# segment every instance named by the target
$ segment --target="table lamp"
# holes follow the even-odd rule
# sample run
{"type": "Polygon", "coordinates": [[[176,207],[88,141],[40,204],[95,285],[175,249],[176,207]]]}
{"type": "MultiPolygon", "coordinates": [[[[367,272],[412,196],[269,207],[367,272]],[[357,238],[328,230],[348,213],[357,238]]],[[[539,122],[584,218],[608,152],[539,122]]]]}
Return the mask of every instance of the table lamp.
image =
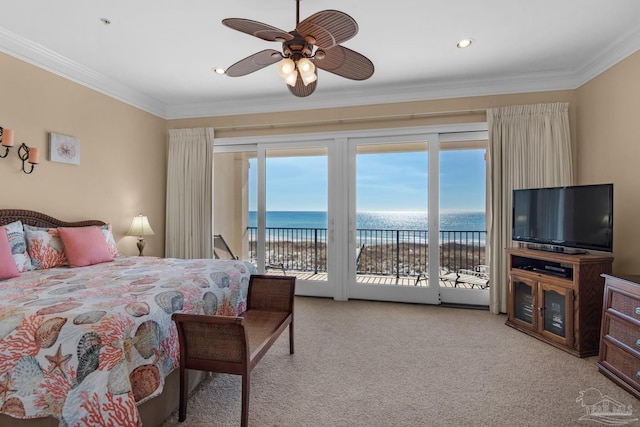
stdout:
{"type": "Polygon", "coordinates": [[[145,246],[144,236],[153,235],[155,234],[150,225],[147,217],[141,214],[133,218],[131,226],[127,234],[129,236],[137,236],[138,238],[137,246],[139,250],[139,256],[143,256],[143,250],[145,246]]]}

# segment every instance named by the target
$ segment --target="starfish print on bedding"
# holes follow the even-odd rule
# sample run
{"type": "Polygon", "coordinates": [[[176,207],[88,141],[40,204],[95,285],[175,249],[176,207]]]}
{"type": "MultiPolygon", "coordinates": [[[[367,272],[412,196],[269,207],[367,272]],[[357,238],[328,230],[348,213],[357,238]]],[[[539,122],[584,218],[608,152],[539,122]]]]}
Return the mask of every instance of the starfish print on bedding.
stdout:
{"type": "Polygon", "coordinates": [[[10,384],[11,380],[10,375],[11,374],[7,373],[4,380],[0,382],[0,395],[4,401],[6,401],[6,397],[8,393],[16,391],[16,390],[10,388],[10,384]]]}
{"type": "Polygon", "coordinates": [[[56,368],[59,369],[65,379],[67,378],[64,371],[64,367],[67,362],[72,356],[72,354],[66,355],[63,356],[61,350],[61,344],[59,344],[58,350],[54,356],[45,355],[46,358],[51,364],[47,374],[51,374],[56,368]]]}

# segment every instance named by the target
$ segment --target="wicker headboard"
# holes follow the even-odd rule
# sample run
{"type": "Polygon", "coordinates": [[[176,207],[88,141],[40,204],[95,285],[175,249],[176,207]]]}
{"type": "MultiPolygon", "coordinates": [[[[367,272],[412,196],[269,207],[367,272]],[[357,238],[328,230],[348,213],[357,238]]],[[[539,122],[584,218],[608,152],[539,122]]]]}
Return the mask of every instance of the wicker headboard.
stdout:
{"type": "Polygon", "coordinates": [[[90,220],[71,222],[66,222],[35,211],[19,209],[0,209],[0,226],[19,220],[24,224],[32,226],[52,228],[53,227],[74,227],[91,226],[95,225],[100,226],[107,224],[98,220],[90,220]]]}

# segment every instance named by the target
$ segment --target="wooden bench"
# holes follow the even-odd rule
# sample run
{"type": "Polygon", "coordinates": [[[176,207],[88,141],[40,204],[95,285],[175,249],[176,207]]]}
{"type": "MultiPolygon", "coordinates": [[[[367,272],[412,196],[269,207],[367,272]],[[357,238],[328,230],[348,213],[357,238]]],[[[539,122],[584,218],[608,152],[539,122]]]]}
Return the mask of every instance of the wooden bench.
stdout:
{"type": "Polygon", "coordinates": [[[250,279],[247,301],[247,309],[241,317],[201,315],[174,313],[171,319],[176,323],[180,347],[180,385],[179,422],[185,421],[188,396],[188,382],[187,369],[242,375],[242,402],[241,425],[244,427],[248,425],[250,373],[276,340],[288,326],[290,354],[294,354],[294,339],[293,306],[296,278],[285,276],[253,275],[250,279]]]}

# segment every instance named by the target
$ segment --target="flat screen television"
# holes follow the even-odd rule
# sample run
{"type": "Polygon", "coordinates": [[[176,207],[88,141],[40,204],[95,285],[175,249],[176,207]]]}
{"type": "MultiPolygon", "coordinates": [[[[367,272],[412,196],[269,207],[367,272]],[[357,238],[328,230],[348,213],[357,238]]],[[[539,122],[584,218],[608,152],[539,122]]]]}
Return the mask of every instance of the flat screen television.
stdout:
{"type": "Polygon", "coordinates": [[[538,249],[575,253],[590,250],[613,252],[613,184],[599,184],[597,185],[588,185],[514,190],[512,204],[512,240],[539,245],[538,249]]]}

